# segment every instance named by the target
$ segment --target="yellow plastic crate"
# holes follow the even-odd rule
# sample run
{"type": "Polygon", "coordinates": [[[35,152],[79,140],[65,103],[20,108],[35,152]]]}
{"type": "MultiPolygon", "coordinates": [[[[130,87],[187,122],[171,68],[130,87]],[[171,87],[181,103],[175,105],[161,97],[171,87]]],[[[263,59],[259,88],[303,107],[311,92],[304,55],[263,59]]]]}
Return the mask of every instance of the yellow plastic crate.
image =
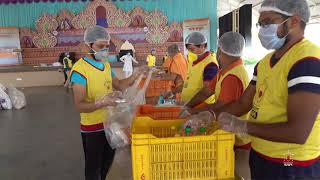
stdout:
{"type": "Polygon", "coordinates": [[[214,131],[211,135],[201,136],[175,137],[177,133],[175,129],[177,129],[183,124],[183,120],[154,120],[149,117],[136,117],[133,123],[132,130],[132,156],[133,178],[135,180],[211,180],[234,179],[234,153],[233,149],[235,138],[233,134],[220,130],[214,131]]]}

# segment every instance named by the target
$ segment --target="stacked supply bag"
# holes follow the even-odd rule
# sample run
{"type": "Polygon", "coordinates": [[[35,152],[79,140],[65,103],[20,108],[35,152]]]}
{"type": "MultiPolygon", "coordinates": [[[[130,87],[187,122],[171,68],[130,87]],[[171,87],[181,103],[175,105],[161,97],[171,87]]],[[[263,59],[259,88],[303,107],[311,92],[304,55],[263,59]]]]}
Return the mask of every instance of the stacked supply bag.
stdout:
{"type": "Polygon", "coordinates": [[[26,99],[24,94],[20,91],[11,85],[7,88],[4,85],[0,84],[0,109],[4,109],[7,110],[12,109],[12,107],[16,109],[21,109],[25,107],[26,105],[26,99]]]}

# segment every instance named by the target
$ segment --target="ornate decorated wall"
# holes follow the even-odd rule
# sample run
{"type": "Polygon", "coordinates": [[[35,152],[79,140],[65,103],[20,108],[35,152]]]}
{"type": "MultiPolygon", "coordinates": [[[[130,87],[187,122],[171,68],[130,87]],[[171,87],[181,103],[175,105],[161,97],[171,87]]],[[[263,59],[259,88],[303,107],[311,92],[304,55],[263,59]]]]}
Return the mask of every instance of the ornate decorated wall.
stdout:
{"type": "Polygon", "coordinates": [[[84,32],[86,28],[97,24],[106,28],[111,35],[111,54],[116,54],[124,41],[129,40],[134,46],[136,50],[136,58],[143,61],[152,48],[157,48],[157,56],[162,57],[165,53],[167,47],[175,42],[181,46],[183,45],[182,22],[173,22],[168,25],[168,18],[159,10],[147,11],[140,7],[137,7],[127,12],[116,7],[112,2],[103,0],[95,0],[88,4],[84,10],[76,14],[66,9],[61,9],[58,14],[53,15],[46,13],[42,14],[35,23],[35,30],[24,28],[20,28],[20,35],[21,45],[23,49],[23,58],[24,64],[32,65],[42,63],[51,63],[56,61],[61,52],[70,51],[75,51],[78,57],[84,56],[82,49],[84,45],[82,42],[84,32]]]}

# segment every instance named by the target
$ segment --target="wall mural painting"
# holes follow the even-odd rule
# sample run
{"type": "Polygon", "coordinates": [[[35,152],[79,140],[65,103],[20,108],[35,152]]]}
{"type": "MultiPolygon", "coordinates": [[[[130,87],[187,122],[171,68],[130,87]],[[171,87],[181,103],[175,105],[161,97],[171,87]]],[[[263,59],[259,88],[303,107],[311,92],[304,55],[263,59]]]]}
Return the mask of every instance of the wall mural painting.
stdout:
{"type": "Polygon", "coordinates": [[[23,51],[23,59],[25,64],[34,64],[50,62],[55,62],[60,53],[64,51],[75,51],[79,57],[83,55],[79,47],[82,46],[83,36],[85,29],[92,26],[97,25],[105,27],[111,35],[111,53],[117,54],[122,44],[127,40],[135,46],[137,59],[144,60],[151,48],[156,48],[161,55],[165,54],[166,47],[173,43],[177,43],[182,47],[183,40],[182,31],[182,23],[174,22],[168,25],[168,19],[161,11],[157,10],[149,12],[140,7],[136,7],[128,12],[118,8],[111,1],[99,0],[94,0],[81,12],[75,14],[67,9],[63,9],[55,16],[44,12],[35,23],[35,30],[23,28],[20,29],[20,38],[23,51]],[[49,53],[53,57],[47,57],[49,53]],[[34,57],[39,60],[31,60],[34,57]]]}

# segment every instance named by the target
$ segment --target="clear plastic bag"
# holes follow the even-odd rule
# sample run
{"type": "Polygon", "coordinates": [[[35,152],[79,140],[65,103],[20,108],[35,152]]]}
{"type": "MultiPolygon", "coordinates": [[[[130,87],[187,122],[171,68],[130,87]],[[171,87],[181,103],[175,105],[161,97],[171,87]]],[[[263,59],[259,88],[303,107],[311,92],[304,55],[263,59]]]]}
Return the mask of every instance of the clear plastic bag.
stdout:
{"type": "Polygon", "coordinates": [[[98,106],[104,107],[105,106],[108,104],[110,105],[116,103],[121,103],[126,102],[125,99],[122,98],[122,92],[118,91],[114,91],[108,94],[105,94],[96,96],[95,100],[95,104],[98,106]]]}
{"type": "Polygon", "coordinates": [[[21,109],[25,107],[26,105],[26,99],[24,93],[20,91],[11,85],[8,88],[8,94],[12,103],[13,107],[16,109],[21,109]]]}
{"type": "Polygon", "coordinates": [[[129,138],[125,132],[124,130],[119,123],[115,122],[111,123],[107,126],[103,127],[105,128],[105,134],[108,142],[112,149],[115,149],[127,146],[129,143],[129,138]]]}
{"type": "Polygon", "coordinates": [[[6,90],[5,85],[4,87],[1,83],[0,85],[0,109],[4,109],[8,110],[12,109],[12,103],[9,96],[6,92],[6,90]]]}
{"type": "Polygon", "coordinates": [[[134,99],[139,90],[139,85],[141,82],[144,76],[143,74],[139,76],[139,77],[132,86],[126,89],[123,94],[123,98],[126,99],[127,102],[131,102],[135,100],[134,99]]]}
{"type": "Polygon", "coordinates": [[[125,99],[125,102],[119,103],[114,107],[108,107],[108,119],[104,123],[104,128],[106,137],[110,145],[114,149],[116,149],[124,147],[130,144],[130,141],[128,129],[130,129],[133,120],[135,116],[136,108],[139,105],[145,104],[145,92],[149,84],[152,75],[152,71],[150,71],[146,81],[143,88],[141,89],[138,88],[141,81],[143,77],[143,75],[139,77],[133,85],[133,86],[128,88],[123,95],[123,99],[125,99]]]}
{"type": "Polygon", "coordinates": [[[4,91],[5,93],[7,90],[7,88],[2,84],[0,84],[0,89],[4,91]]]}

